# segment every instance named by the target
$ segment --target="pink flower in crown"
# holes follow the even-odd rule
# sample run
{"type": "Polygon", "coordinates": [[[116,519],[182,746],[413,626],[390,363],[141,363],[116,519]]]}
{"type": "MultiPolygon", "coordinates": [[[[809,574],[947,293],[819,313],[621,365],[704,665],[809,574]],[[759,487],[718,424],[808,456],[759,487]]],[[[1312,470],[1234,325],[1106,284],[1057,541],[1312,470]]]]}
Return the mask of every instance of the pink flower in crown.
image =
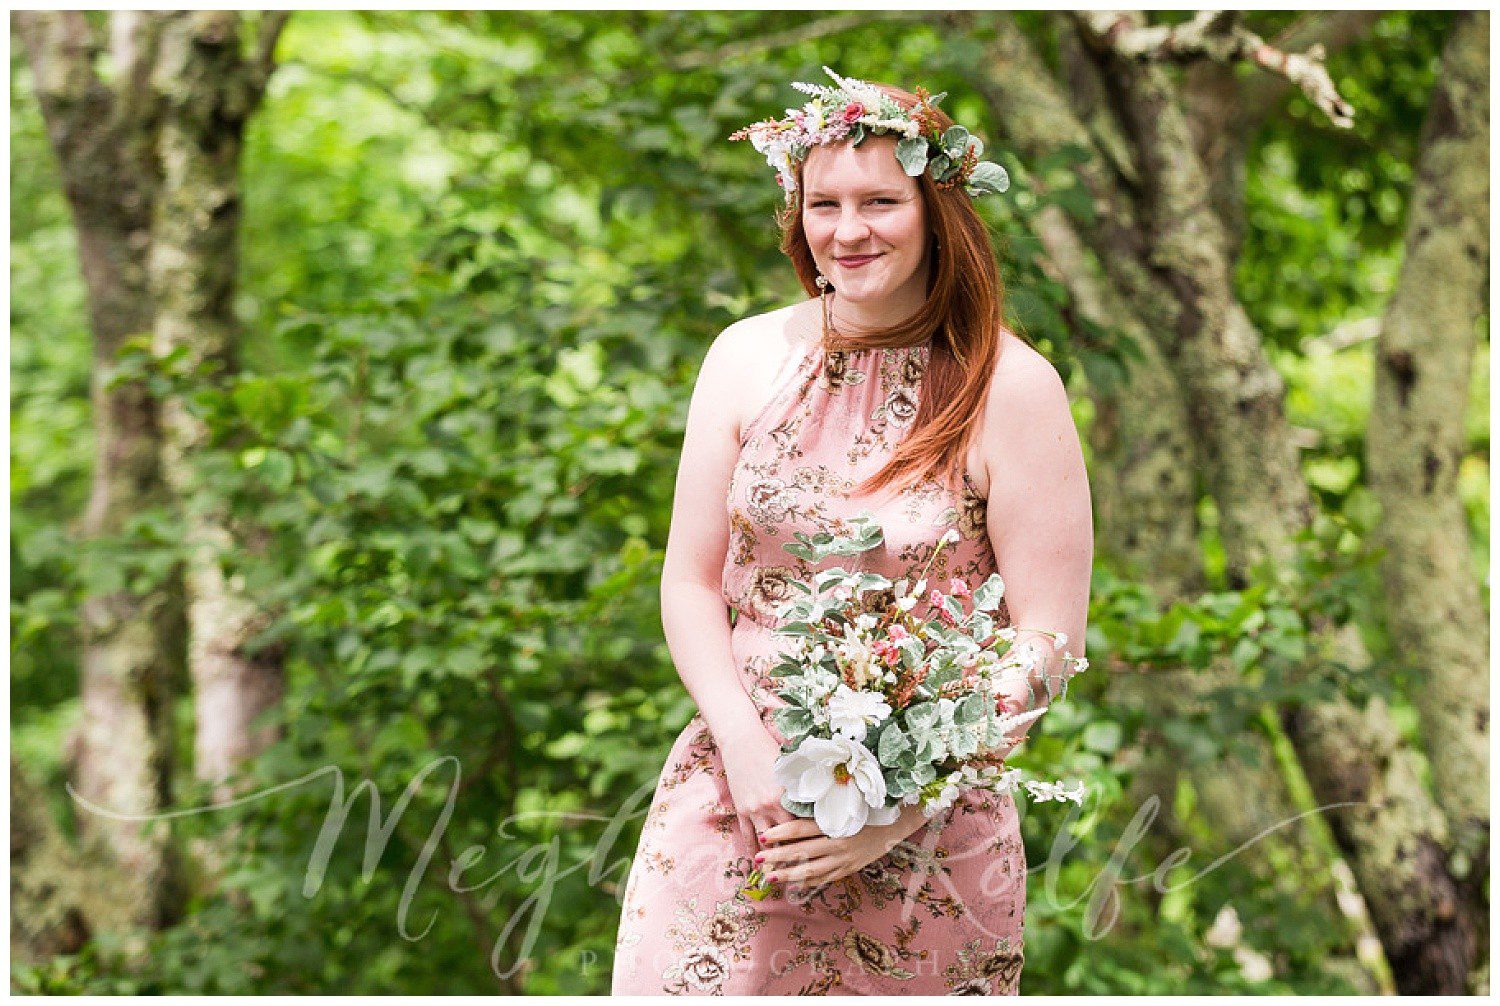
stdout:
{"type": "Polygon", "coordinates": [[[955,596],[960,597],[969,597],[972,593],[966,582],[960,579],[955,578],[951,581],[950,588],[950,593],[955,596]]]}
{"type": "Polygon", "coordinates": [[[889,666],[894,666],[900,659],[901,653],[898,647],[888,640],[878,640],[871,645],[871,650],[889,666]]]}
{"type": "Polygon", "coordinates": [[[902,625],[897,624],[891,627],[888,634],[890,642],[895,643],[899,643],[908,638],[909,634],[902,625]]]}
{"type": "Polygon", "coordinates": [[[845,107],[842,114],[843,121],[846,123],[853,123],[866,114],[863,104],[857,101],[851,101],[845,107]]]}

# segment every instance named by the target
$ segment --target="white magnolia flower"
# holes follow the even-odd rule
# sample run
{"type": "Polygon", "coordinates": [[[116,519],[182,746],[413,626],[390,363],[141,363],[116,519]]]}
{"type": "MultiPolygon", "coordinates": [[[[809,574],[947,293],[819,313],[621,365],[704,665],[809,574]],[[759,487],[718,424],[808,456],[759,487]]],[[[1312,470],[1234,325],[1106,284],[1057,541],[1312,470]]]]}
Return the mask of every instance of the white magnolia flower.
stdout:
{"type": "Polygon", "coordinates": [[[796,750],[779,758],[774,769],[775,778],[791,800],[813,804],[815,822],[826,836],[837,838],[851,837],[868,824],[891,824],[899,815],[899,808],[885,808],[886,786],[880,767],[873,754],[860,743],[844,737],[827,738],[805,737],[796,750]]]}
{"type": "Polygon", "coordinates": [[[870,726],[883,722],[891,713],[891,709],[884,696],[875,692],[857,691],[842,683],[831,697],[828,704],[829,721],[833,730],[853,740],[863,741],[870,726]]]}

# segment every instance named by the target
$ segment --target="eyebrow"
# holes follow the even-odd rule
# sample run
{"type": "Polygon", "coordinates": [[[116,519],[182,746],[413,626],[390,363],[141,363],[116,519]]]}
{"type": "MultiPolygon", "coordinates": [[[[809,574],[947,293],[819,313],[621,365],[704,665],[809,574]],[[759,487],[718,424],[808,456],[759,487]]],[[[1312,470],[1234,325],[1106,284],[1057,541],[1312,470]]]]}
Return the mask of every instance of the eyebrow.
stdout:
{"type": "MultiPolygon", "coordinates": [[[[858,195],[889,196],[899,197],[904,195],[904,191],[893,188],[875,188],[856,193],[858,195]]],[[[831,198],[833,194],[815,190],[810,190],[808,194],[809,199],[831,198]]]]}

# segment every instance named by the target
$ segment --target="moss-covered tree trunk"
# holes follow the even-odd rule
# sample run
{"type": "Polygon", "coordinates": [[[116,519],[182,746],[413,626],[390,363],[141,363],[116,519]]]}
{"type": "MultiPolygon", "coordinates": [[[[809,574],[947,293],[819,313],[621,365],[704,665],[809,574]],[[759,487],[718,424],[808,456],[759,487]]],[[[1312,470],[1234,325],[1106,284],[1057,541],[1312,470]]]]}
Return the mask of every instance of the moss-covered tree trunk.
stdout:
{"type": "MultiPolygon", "coordinates": [[[[1487,870],[1489,839],[1488,618],[1472,568],[1466,516],[1456,488],[1459,467],[1465,453],[1465,425],[1478,321],[1487,310],[1489,249],[1489,15],[1482,11],[1460,14],[1448,45],[1422,133],[1402,274],[1385,315],[1378,342],[1367,450],[1370,486],[1382,505],[1380,533],[1388,622],[1398,656],[1420,682],[1415,698],[1428,748],[1435,792],[1451,832],[1452,850],[1473,870],[1467,888],[1480,899],[1487,870]]],[[[1483,919],[1485,903],[1476,899],[1475,913],[1483,919]]]]}
{"type": "MultiPolygon", "coordinates": [[[[259,102],[272,64],[270,55],[286,15],[262,13],[259,52],[247,58],[241,46],[242,15],[231,11],[196,11],[165,14],[160,55],[154,77],[162,109],[159,149],[163,178],[156,206],[150,273],[155,303],[155,345],[160,356],[181,350],[184,364],[203,381],[223,389],[239,370],[239,332],[233,308],[241,200],[240,161],[245,125],[259,102]]],[[[265,624],[265,614],[246,594],[242,579],[226,574],[236,554],[258,546],[243,522],[235,523],[217,495],[200,482],[196,462],[207,441],[204,425],[181,396],[164,401],[163,467],[184,512],[189,548],[187,591],[190,631],[188,664],[195,694],[195,772],[223,798],[235,792],[231,779],[243,763],[275,739],[275,727],[261,716],[281,702],[284,684],[279,653],[255,652],[248,645],[265,624]]]]}
{"type": "MultiPolygon", "coordinates": [[[[1112,284],[1156,342],[1179,382],[1203,465],[1203,477],[1216,502],[1231,587],[1245,585],[1259,561],[1289,561],[1297,533],[1311,522],[1314,510],[1285,418],[1283,382],[1266,357],[1259,334],[1234,297],[1229,255],[1234,243],[1218,215],[1214,194],[1177,87],[1153,51],[1171,45],[1180,57],[1194,29],[1203,33],[1204,57],[1233,58],[1234,15],[1217,15],[1171,35],[1144,31],[1140,14],[1098,12],[1071,19],[1099,68],[1099,99],[1085,125],[1008,15],[993,20],[996,73],[985,82],[997,117],[1025,159],[1054,155],[1070,144],[1087,155],[1074,170],[1095,204],[1075,221],[1097,253],[1112,284]]],[[[1401,739],[1385,706],[1377,700],[1362,708],[1342,699],[1284,711],[1284,722],[1316,796],[1353,868],[1402,991],[1462,992],[1475,958],[1473,915],[1464,904],[1444,853],[1447,837],[1442,815],[1421,782],[1418,757],[1401,739]]],[[[1331,642],[1355,668],[1369,664],[1355,632],[1349,629],[1331,642]]]]}
{"type": "MultiPolygon", "coordinates": [[[[146,267],[157,182],[154,157],[155,110],[145,78],[156,48],[151,17],[117,11],[111,38],[115,75],[107,85],[95,69],[107,50],[82,12],[20,12],[12,20],[25,45],[37,95],[75,226],[93,341],[91,392],[96,449],[91,491],[82,524],[84,537],[99,543],[122,533],[133,517],[167,503],[160,475],[158,411],[143,379],[110,380],[118,354],[129,339],[149,337],[153,318],[146,267]]],[[[116,557],[106,569],[90,569],[81,625],[81,717],[71,751],[73,783],[82,801],[119,814],[153,814],[170,802],[174,649],[179,618],[170,581],[144,585],[120,574],[116,557]]],[[[101,836],[121,868],[116,878],[98,863],[100,887],[112,895],[109,923],[162,926],[174,915],[177,897],[167,825],[119,819],[80,807],[78,818],[84,836],[101,836]]]]}

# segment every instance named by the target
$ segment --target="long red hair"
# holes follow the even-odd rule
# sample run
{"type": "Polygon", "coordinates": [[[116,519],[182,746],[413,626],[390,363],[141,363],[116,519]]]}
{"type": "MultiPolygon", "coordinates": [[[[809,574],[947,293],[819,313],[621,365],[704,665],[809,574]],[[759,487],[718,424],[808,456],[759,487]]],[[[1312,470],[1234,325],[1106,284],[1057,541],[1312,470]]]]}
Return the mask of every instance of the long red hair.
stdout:
{"type": "MultiPolygon", "coordinates": [[[[927,212],[929,273],[927,297],[921,309],[904,322],[888,329],[861,330],[858,346],[883,348],[917,345],[932,335],[932,346],[914,426],[884,466],[854,490],[856,495],[877,492],[889,484],[914,484],[930,477],[954,487],[959,486],[968,445],[977,425],[1001,344],[1003,287],[988,230],[961,184],[941,189],[925,171],[915,178],[927,212]]],[[[795,164],[798,197],[781,209],[777,218],[782,233],[781,250],[790,258],[805,291],[814,298],[822,293],[815,283],[819,272],[803,229],[803,160],[795,164]]],[[[917,95],[889,85],[873,84],[909,110],[919,102],[917,95]]],[[[930,114],[943,131],[955,124],[940,108],[930,114]]],[[[830,349],[846,345],[830,335],[830,349]]]]}

